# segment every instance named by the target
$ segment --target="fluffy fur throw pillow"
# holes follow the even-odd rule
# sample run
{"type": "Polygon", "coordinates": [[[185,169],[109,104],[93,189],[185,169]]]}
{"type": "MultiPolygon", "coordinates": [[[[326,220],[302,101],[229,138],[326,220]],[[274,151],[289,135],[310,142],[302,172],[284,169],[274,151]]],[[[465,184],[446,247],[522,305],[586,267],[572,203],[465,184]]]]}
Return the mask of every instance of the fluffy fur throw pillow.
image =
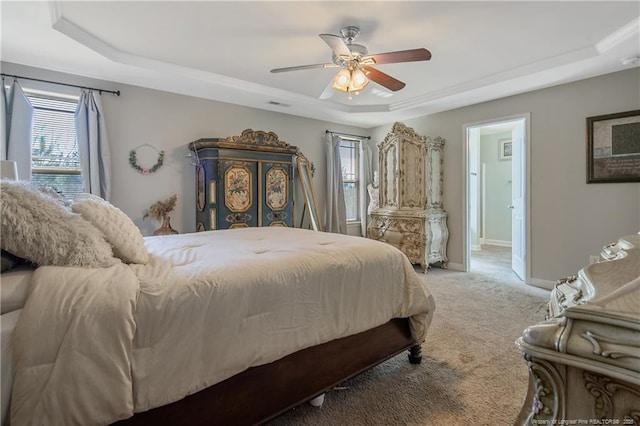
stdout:
{"type": "Polygon", "coordinates": [[[113,256],[111,247],[100,231],[80,216],[71,212],[57,201],[26,182],[19,182],[3,180],[0,183],[0,216],[1,248],[12,254],[28,260],[40,266],[50,265],[59,266],[108,267],[120,262],[113,256]]]}
{"type": "Polygon", "coordinates": [[[72,210],[77,213],[81,214],[83,218],[90,222],[104,234],[107,240],[113,247],[114,254],[124,262],[127,263],[146,264],[149,260],[149,255],[142,235],[139,229],[127,215],[119,209],[107,201],[97,196],[90,194],[80,194],[74,201],[72,205],[72,210]]]}

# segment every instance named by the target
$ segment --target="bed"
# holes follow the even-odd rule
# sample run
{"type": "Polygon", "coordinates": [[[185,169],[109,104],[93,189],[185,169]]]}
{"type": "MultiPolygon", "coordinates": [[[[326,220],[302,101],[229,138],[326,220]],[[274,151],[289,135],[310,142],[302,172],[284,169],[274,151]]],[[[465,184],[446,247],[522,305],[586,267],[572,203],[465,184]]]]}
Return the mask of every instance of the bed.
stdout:
{"type": "MultiPolygon", "coordinates": [[[[407,349],[412,362],[420,362],[420,344],[424,341],[435,307],[434,300],[404,255],[389,245],[362,238],[290,228],[250,228],[142,238],[135,234],[136,249],[117,243],[110,226],[123,233],[123,214],[102,200],[89,197],[71,207],[75,217],[93,223],[110,244],[115,262],[102,257],[100,265],[42,265],[31,272],[25,304],[19,310],[12,333],[13,371],[2,376],[14,377],[10,410],[11,424],[51,423],[64,424],[261,424],[300,403],[320,395],[338,383],[407,349]],[[83,210],[82,202],[103,213],[102,223],[83,210]],[[138,254],[140,262],[125,262],[138,254]]],[[[3,185],[2,198],[3,250],[26,254],[5,242],[6,214],[9,205],[3,185]]],[[[86,253],[78,253],[70,258],[86,263],[86,253]]],[[[132,238],[130,226],[119,238],[132,238]]],[[[6,333],[3,325],[3,354],[6,333]]]]}

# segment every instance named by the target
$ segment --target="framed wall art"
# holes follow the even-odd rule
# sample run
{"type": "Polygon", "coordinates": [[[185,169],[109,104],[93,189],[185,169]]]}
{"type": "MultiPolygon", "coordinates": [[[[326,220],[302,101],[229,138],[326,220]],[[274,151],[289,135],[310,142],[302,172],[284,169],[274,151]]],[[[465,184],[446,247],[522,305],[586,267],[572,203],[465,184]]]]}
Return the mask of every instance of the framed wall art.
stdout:
{"type": "Polygon", "coordinates": [[[640,182],[640,110],[590,117],[587,117],[587,183],[640,182]]]}
{"type": "Polygon", "coordinates": [[[499,159],[502,160],[511,160],[512,156],[512,140],[510,139],[500,139],[499,142],[499,159]]]}

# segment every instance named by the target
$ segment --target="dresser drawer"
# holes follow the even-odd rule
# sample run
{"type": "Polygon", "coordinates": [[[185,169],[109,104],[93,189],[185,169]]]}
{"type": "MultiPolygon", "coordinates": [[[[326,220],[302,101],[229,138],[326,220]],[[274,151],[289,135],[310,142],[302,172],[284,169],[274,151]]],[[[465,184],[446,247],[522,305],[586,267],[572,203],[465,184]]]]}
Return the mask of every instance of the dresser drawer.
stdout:
{"type": "Polygon", "coordinates": [[[372,219],[369,228],[369,238],[385,242],[394,246],[402,251],[409,259],[414,264],[425,264],[425,249],[426,245],[425,226],[425,218],[391,216],[372,214],[372,219]]]}

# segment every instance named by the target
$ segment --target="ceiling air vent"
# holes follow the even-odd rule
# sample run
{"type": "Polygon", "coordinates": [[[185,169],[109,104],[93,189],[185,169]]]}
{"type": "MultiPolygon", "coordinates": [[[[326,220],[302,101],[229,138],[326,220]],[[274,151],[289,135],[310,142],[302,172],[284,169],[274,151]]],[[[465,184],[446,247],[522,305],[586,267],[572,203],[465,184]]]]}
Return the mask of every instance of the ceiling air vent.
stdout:
{"type": "Polygon", "coordinates": [[[284,107],[288,107],[291,105],[275,101],[268,101],[267,104],[270,105],[284,107]]]}

